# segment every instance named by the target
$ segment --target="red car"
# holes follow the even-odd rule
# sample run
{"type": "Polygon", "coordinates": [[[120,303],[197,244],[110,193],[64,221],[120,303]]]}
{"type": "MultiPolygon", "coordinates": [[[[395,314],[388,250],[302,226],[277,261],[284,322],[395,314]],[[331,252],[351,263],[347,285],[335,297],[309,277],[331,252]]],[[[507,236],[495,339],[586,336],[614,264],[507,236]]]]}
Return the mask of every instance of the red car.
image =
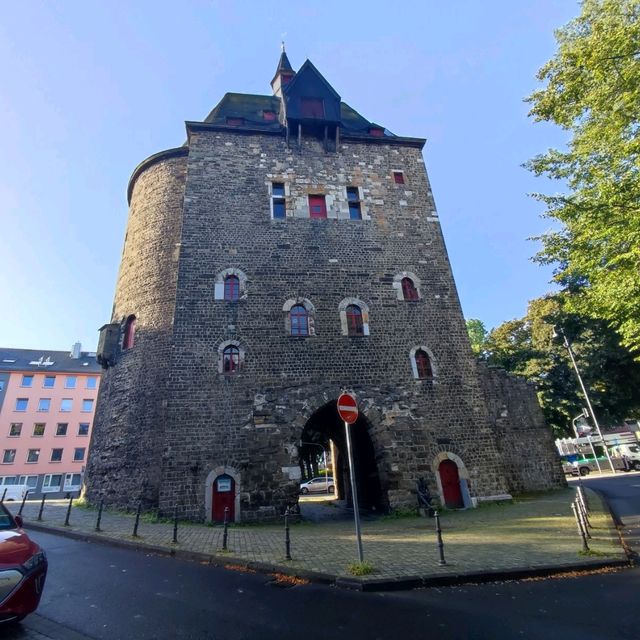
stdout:
{"type": "Polygon", "coordinates": [[[30,539],[22,528],[23,521],[20,515],[13,516],[0,502],[0,623],[20,620],[37,608],[40,600],[46,577],[48,564],[44,551],[30,539]]]}

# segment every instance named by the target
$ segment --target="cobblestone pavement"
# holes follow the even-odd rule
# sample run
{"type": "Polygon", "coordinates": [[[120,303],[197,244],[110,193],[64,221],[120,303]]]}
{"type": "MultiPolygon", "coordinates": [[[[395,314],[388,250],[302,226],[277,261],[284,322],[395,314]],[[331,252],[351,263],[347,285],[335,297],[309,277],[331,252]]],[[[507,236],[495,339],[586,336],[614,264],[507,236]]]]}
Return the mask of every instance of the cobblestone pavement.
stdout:
{"type": "MultiPolygon", "coordinates": [[[[413,517],[384,517],[362,523],[364,558],[375,570],[368,578],[395,578],[511,570],[625,559],[618,536],[609,515],[597,494],[587,490],[592,508],[591,518],[593,539],[589,541],[593,556],[583,556],[578,553],[582,547],[570,506],[574,493],[572,488],[521,498],[510,504],[493,504],[466,511],[444,511],[441,520],[447,565],[439,566],[433,519],[413,517]]],[[[40,504],[36,501],[27,502],[23,512],[26,528],[31,523],[47,526],[50,531],[69,531],[79,534],[89,534],[98,538],[212,555],[216,562],[255,562],[281,565],[288,573],[311,571],[338,576],[350,576],[348,565],[357,559],[353,522],[296,523],[291,526],[291,561],[285,561],[284,530],[283,525],[233,525],[228,528],[228,552],[222,551],[223,527],[180,523],[177,544],[172,544],[173,528],[172,523],[141,520],[137,539],[132,536],[134,516],[110,511],[103,512],[100,532],[94,532],[97,514],[95,510],[77,507],[72,509],[69,527],[63,526],[68,502],[51,500],[45,504],[41,522],[36,521],[40,504]]],[[[16,514],[19,504],[8,502],[9,507],[16,514]]]]}

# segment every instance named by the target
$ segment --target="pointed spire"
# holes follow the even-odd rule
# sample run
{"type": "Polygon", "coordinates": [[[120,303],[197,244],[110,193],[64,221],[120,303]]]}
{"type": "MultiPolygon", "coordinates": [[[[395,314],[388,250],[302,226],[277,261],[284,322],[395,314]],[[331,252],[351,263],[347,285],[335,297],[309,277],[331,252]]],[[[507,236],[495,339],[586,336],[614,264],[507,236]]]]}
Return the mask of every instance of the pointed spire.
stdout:
{"type": "Polygon", "coordinates": [[[271,83],[274,95],[281,95],[281,88],[291,80],[295,74],[295,72],[287,56],[285,49],[284,39],[281,43],[281,53],[276,71],[271,83]]]}

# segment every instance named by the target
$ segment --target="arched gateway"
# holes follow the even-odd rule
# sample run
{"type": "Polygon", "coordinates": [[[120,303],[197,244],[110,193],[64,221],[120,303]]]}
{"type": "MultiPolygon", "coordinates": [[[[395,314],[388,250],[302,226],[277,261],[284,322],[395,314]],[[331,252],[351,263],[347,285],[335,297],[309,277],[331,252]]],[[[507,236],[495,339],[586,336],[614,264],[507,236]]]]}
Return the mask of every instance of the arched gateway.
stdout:
{"type": "MultiPolygon", "coordinates": [[[[336,456],[333,462],[333,471],[338,491],[336,497],[346,500],[348,505],[352,504],[351,490],[344,424],[337,413],[337,399],[325,404],[314,412],[306,422],[301,435],[301,451],[318,443],[326,451],[329,447],[329,441],[333,442],[336,456]]],[[[360,412],[357,421],[350,426],[359,505],[361,509],[366,509],[375,511],[388,509],[388,498],[383,489],[376,460],[383,455],[376,448],[372,434],[372,426],[368,419],[360,412]]]]}

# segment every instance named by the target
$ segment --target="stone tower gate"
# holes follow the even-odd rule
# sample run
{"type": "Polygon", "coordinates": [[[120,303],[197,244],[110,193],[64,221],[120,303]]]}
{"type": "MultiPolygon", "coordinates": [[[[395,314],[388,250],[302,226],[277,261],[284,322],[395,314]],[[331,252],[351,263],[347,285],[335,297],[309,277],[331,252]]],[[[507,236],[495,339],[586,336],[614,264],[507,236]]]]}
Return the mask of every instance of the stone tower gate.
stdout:
{"type": "Polygon", "coordinates": [[[471,351],[422,154],[425,140],[398,136],[361,116],[342,100],[309,60],[295,73],[283,51],[269,96],[227,94],[203,122],[187,122],[187,144],[153,155],[136,167],[129,185],[130,212],[110,325],[102,328],[98,356],[106,369],[98,402],[86,483],[87,499],[128,508],[139,502],[169,514],[177,504],[181,517],[211,520],[218,490],[223,493],[236,520],[271,518],[297,499],[299,483],[298,446],[310,429],[332,439],[342,455],[343,443],[334,403],[341,391],[351,389],[359,399],[363,416],[356,425],[356,459],[368,506],[385,509],[416,504],[416,479],[425,478],[435,496],[469,506],[473,499],[507,494],[517,471],[512,463],[507,472],[496,434],[518,429],[523,419],[549,453],[545,471],[527,488],[545,488],[563,481],[542,422],[531,417],[536,407],[496,430],[496,385],[484,384],[471,351]],[[459,499],[446,497],[451,475],[462,489],[459,499]]]}

